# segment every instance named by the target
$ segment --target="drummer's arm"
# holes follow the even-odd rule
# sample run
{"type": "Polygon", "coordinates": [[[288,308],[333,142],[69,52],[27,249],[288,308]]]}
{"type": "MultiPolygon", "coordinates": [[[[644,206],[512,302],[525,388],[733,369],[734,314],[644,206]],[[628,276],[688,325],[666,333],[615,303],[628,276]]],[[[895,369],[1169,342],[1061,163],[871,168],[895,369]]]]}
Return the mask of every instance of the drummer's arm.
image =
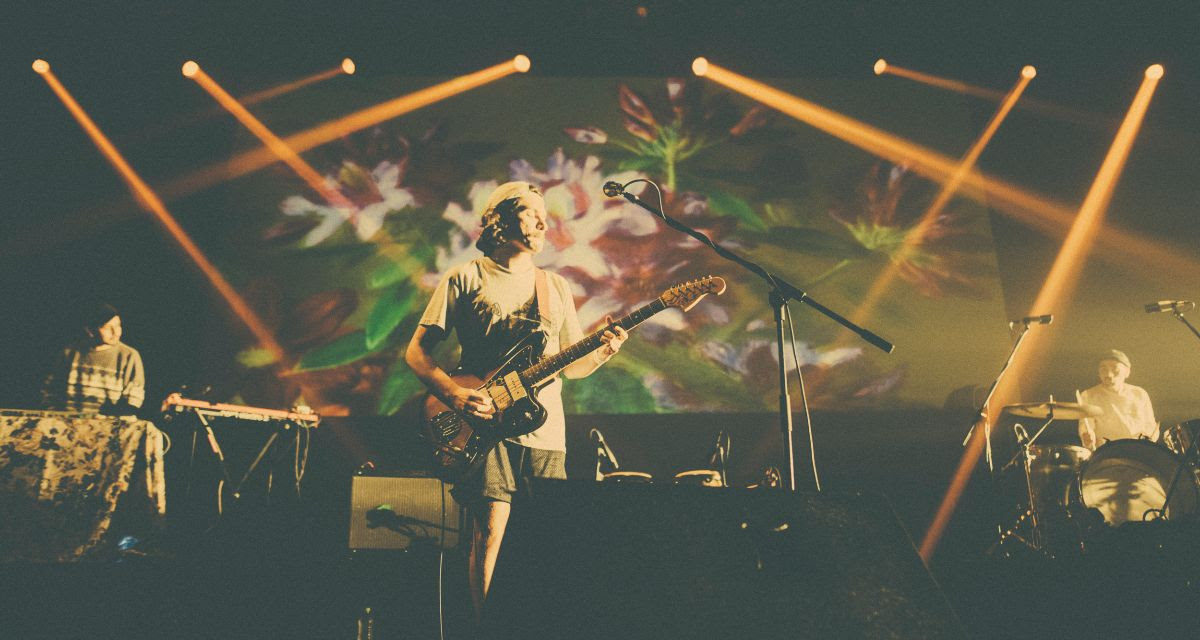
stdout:
{"type": "MultiPolygon", "coordinates": [[[[1082,446],[1091,450],[1095,450],[1097,446],[1095,435],[1093,419],[1087,418],[1081,418],[1078,423],[1078,430],[1082,446]]],[[[1076,394],[1077,403],[1081,404],[1085,404],[1082,394],[1077,389],[1076,394]]]]}
{"type": "Polygon", "coordinates": [[[1084,418],[1079,421],[1079,434],[1082,446],[1091,450],[1095,450],[1096,446],[1094,429],[1091,418],[1084,418]]]}
{"type": "Polygon", "coordinates": [[[1159,440],[1160,431],[1158,423],[1154,414],[1151,402],[1147,393],[1143,390],[1141,395],[1145,410],[1144,414],[1146,418],[1141,426],[1146,437],[1155,441],[1159,440]]]}

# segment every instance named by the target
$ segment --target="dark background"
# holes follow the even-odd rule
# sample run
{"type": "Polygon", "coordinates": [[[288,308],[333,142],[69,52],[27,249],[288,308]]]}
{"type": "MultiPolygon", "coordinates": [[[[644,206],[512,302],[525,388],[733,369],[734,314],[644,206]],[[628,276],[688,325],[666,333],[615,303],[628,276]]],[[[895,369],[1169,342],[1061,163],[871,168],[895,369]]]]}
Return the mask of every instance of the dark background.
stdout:
{"type": "MultiPolygon", "coordinates": [[[[979,161],[982,170],[1069,203],[1080,203],[1147,65],[1162,62],[1166,71],[1109,212],[1110,224],[1145,233],[1183,253],[1198,254],[1196,158],[1200,11],[1193,2],[1109,3],[1008,3],[872,1],[842,2],[544,2],[477,5],[420,3],[125,3],[84,7],[71,3],[9,3],[4,10],[3,202],[0,206],[0,407],[29,406],[41,365],[77,324],[72,313],[84,301],[105,297],[122,309],[128,336],[150,364],[150,407],[177,385],[202,379],[196,345],[211,344],[214,335],[243,331],[153,220],[133,203],[120,179],[29,64],[43,57],[140,174],[152,185],[230,155],[241,126],[227,116],[187,116],[211,111],[211,99],[178,73],[183,60],[197,59],[236,96],[328,68],[350,55],[363,75],[451,76],[489,66],[520,52],[531,56],[535,76],[687,76],[696,54],[753,78],[790,77],[869,78],[875,59],[1004,91],[1023,64],[1034,64],[1040,73],[1025,95],[1092,114],[1071,123],[1018,110],[979,161]]],[[[1165,422],[1199,415],[1200,346],[1168,317],[1142,315],[1137,304],[1163,298],[1200,298],[1200,282],[1191,274],[1155,271],[1153,254],[1136,266],[1098,254],[1089,262],[1080,291],[1053,328],[1062,336],[1023,382],[1030,399],[1090,384],[1095,350],[1118,345],[1134,358],[1134,380],[1150,389],[1165,422]]],[[[891,484],[906,496],[901,518],[919,536],[957,458],[961,424],[949,414],[932,419],[872,414],[829,421],[905,427],[843,438],[829,455],[844,486],[891,484]],[[886,473],[879,461],[895,453],[898,470],[886,473]]],[[[1008,317],[1026,315],[1060,242],[996,212],[992,216],[1008,317]]],[[[228,205],[217,189],[196,193],[168,207],[191,213],[228,205]]],[[[703,444],[726,420],[707,415],[694,439],[703,444]]],[[[770,442],[770,417],[751,417],[760,442],[770,442]]],[[[205,217],[194,213],[180,222],[193,233],[205,234],[205,217]]],[[[627,419],[612,428],[654,428],[659,418],[627,419]]],[[[975,101],[981,128],[995,104],[975,101]]],[[[904,79],[880,78],[880,103],[888,102],[887,87],[904,79]]],[[[995,371],[983,371],[963,386],[986,384],[995,371]]],[[[777,454],[767,449],[749,460],[770,460],[777,454]]]]}

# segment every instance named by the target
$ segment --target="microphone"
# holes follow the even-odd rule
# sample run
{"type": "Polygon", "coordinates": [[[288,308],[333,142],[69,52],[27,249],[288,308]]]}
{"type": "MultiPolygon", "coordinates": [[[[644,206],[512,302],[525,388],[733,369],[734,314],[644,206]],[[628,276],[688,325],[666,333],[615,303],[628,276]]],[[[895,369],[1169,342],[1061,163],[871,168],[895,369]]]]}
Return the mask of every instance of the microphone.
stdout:
{"type": "Polygon", "coordinates": [[[1148,313],[1168,312],[1179,313],[1196,308],[1196,303],[1192,301],[1180,300],[1165,300],[1147,304],[1143,308],[1148,313]]]}
{"type": "Polygon", "coordinates": [[[1050,324],[1053,320],[1053,314],[1046,314],[1044,315],[1024,317],[1019,320],[1009,322],[1009,329],[1013,328],[1016,324],[1022,324],[1027,327],[1034,324],[1050,324]]]}
{"type": "Polygon", "coordinates": [[[601,433],[598,429],[592,428],[589,433],[589,436],[597,446],[597,454],[606,458],[611,464],[614,470],[619,470],[619,465],[615,455],[609,447],[601,433]]]}
{"type": "Polygon", "coordinates": [[[624,194],[624,185],[621,184],[614,181],[609,181],[604,183],[602,190],[605,196],[610,197],[616,197],[624,194]]]}
{"type": "Polygon", "coordinates": [[[1025,428],[1020,423],[1016,423],[1013,428],[1018,445],[1025,445],[1029,440],[1029,435],[1025,428]]]}

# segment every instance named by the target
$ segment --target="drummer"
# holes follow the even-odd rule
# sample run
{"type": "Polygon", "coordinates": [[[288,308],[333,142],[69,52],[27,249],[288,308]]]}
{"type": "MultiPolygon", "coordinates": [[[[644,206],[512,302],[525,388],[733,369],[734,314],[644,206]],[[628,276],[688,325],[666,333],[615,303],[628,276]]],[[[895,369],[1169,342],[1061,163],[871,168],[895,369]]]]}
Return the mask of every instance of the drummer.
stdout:
{"type": "Polygon", "coordinates": [[[1094,405],[1103,411],[1098,417],[1080,419],[1079,424],[1079,434],[1084,447],[1093,450],[1112,440],[1138,438],[1158,440],[1159,430],[1148,394],[1144,389],[1126,382],[1131,370],[1130,359],[1121,351],[1113,349],[1108,351],[1101,357],[1098,368],[1099,384],[1078,393],[1079,401],[1084,404],[1094,405]]]}

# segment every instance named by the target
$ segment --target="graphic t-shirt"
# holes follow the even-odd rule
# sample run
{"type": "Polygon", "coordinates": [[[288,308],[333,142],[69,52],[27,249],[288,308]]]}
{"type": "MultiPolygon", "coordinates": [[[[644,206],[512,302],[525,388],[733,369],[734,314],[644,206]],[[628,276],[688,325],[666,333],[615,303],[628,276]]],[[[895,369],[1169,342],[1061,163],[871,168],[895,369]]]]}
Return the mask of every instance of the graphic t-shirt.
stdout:
{"type": "MultiPolygon", "coordinates": [[[[486,374],[499,365],[502,357],[517,343],[535,333],[541,333],[534,342],[546,341],[543,355],[553,355],[583,338],[569,284],[560,276],[546,272],[549,292],[548,318],[541,317],[535,295],[535,268],[511,271],[485,256],[449,270],[438,285],[420,321],[421,325],[438,327],[448,332],[454,330],[462,349],[459,366],[465,372],[477,375],[486,374]]],[[[557,378],[540,390],[537,396],[548,412],[546,424],[531,433],[508,440],[532,448],[565,451],[565,424],[561,393],[561,379],[557,378]]]]}

